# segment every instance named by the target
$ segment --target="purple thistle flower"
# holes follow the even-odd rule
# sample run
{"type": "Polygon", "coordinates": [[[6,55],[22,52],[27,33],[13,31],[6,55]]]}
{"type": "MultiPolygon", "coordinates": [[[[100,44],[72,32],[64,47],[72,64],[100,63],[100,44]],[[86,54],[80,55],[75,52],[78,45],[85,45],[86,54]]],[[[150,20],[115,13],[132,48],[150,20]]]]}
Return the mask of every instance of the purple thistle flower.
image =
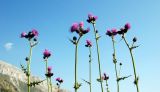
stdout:
{"type": "Polygon", "coordinates": [[[62,79],[59,77],[57,77],[56,80],[57,82],[62,83],[63,83],[63,79],[62,79]]]}
{"type": "Polygon", "coordinates": [[[47,70],[48,68],[48,73],[51,73],[52,68],[53,67],[49,66],[48,66],[47,70]]]}
{"type": "Polygon", "coordinates": [[[114,36],[117,35],[117,31],[114,27],[111,31],[112,31],[112,35],[114,36]]]}
{"type": "Polygon", "coordinates": [[[90,40],[86,40],[86,46],[91,47],[92,46],[92,42],[90,40]]]}
{"type": "Polygon", "coordinates": [[[87,29],[82,31],[83,34],[85,34],[89,32],[90,30],[89,26],[87,29]]]}
{"type": "Polygon", "coordinates": [[[52,77],[53,75],[52,71],[51,73],[52,67],[50,66],[47,67],[48,73],[44,74],[48,77],[52,77]]]}
{"type": "Polygon", "coordinates": [[[51,56],[51,52],[46,49],[45,50],[43,53],[44,56],[43,57],[44,59],[50,57],[51,56]]]}
{"type": "Polygon", "coordinates": [[[59,81],[60,79],[60,77],[56,78],[56,81],[59,81]]]}
{"type": "Polygon", "coordinates": [[[103,80],[108,80],[109,78],[108,74],[107,76],[106,73],[104,73],[103,76],[103,80]]]}
{"type": "Polygon", "coordinates": [[[112,36],[112,32],[108,29],[106,33],[106,35],[111,36],[112,36]]]}
{"type": "Polygon", "coordinates": [[[89,26],[86,30],[87,34],[90,30],[90,29],[89,26]]]}
{"type": "Polygon", "coordinates": [[[126,23],[124,27],[126,30],[129,30],[131,27],[130,23],[126,23]]]}
{"type": "Polygon", "coordinates": [[[34,36],[38,36],[39,33],[38,32],[36,29],[34,29],[31,31],[34,36]]]}
{"type": "Polygon", "coordinates": [[[20,37],[22,38],[26,37],[27,33],[26,32],[22,32],[20,37]]]}
{"type": "Polygon", "coordinates": [[[79,27],[78,23],[73,23],[71,27],[70,31],[73,32],[77,31],[79,28],[79,27]]]}
{"type": "Polygon", "coordinates": [[[84,27],[84,22],[82,21],[79,23],[79,27],[82,28],[84,27]]]}
{"type": "Polygon", "coordinates": [[[97,20],[98,18],[98,16],[94,16],[94,19],[97,20]]]}
{"type": "Polygon", "coordinates": [[[91,14],[90,12],[88,15],[88,18],[92,18],[93,16],[92,12],[91,14]]]}
{"type": "Polygon", "coordinates": [[[98,16],[94,16],[93,14],[89,13],[88,16],[87,22],[89,23],[93,22],[92,23],[96,21],[98,18],[98,16]]]}
{"type": "Polygon", "coordinates": [[[124,28],[120,28],[120,29],[121,30],[116,32],[121,35],[122,34],[124,33],[124,28]]]}

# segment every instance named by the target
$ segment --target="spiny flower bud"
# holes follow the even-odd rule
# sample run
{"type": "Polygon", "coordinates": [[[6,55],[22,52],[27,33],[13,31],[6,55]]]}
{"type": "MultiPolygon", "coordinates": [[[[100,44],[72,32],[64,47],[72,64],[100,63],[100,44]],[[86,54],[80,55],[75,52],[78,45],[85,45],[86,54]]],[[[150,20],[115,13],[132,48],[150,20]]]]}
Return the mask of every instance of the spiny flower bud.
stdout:
{"type": "Polygon", "coordinates": [[[32,40],[36,42],[37,40],[37,38],[35,38],[32,40]]]}
{"type": "Polygon", "coordinates": [[[122,63],[120,61],[119,65],[122,66],[122,63]]]}
{"type": "Polygon", "coordinates": [[[73,40],[76,41],[77,39],[76,35],[75,37],[74,35],[73,40]]]}
{"type": "Polygon", "coordinates": [[[137,38],[135,36],[133,39],[133,42],[136,42],[137,40],[137,38]]]}
{"type": "Polygon", "coordinates": [[[27,57],[24,59],[27,61],[29,61],[29,58],[27,57]]]}

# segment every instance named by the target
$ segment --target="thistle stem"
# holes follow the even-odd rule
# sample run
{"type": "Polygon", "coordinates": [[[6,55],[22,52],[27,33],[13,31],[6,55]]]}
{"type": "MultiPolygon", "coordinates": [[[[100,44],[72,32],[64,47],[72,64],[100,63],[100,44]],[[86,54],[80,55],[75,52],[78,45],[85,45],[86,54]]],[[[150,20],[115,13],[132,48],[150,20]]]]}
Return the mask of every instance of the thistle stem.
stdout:
{"type": "Polygon", "coordinates": [[[52,92],[52,81],[50,76],[50,82],[51,92],[52,92]]]}
{"type": "Polygon", "coordinates": [[[114,36],[112,34],[112,38],[113,50],[113,62],[115,66],[116,79],[117,85],[117,92],[119,92],[119,80],[118,82],[119,77],[118,77],[117,64],[116,56],[115,43],[114,36]]]}
{"type": "Polygon", "coordinates": [[[100,57],[99,49],[98,42],[97,31],[96,33],[95,23],[93,23],[94,32],[96,41],[97,52],[98,60],[99,73],[99,75],[101,82],[100,80],[101,87],[101,91],[103,92],[102,77],[101,74],[101,70],[100,57]]]}
{"type": "Polygon", "coordinates": [[[75,50],[75,84],[74,89],[75,87],[75,92],[77,92],[78,88],[76,87],[78,86],[77,83],[77,69],[78,57],[78,44],[81,37],[82,36],[80,36],[77,41],[75,45],[76,45],[75,50]]]}
{"type": "Polygon", "coordinates": [[[90,88],[90,92],[92,92],[92,88],[91,77],[91,71],[92,73],[91,68],[92,68],[91,65],[92,55],[91,51],[91,47],[89,47],[89,54],[90,52],[89,57],[89,81],[90,85],[89,83],[90,88]]]}
{"type": "MultiPolygon", "coordinates": [[[[48,72],[48,68],[47,70],[48,66],[48,59],[45,60],[46,64],[46,75],[48,72]]],[[[50,87],[49,86],[49,80],[47,76],[46,77],[47,81],[48,91],[49,92],[50,87]]]]}
{"type": "Polygon", "coordinates": [[[32,54],[32,46],[30,41],[29,40],[30,44],[30,48],[29,57],[28,56],[29,60],[27,64],[27,70],[28,68],[27,72],[28,70],[28,77],[27,75],[28,79],[28,92],[30,92],[30,75],[31,71],[30,73],[30,67],[32,54]]]}
{"type": "Polygon", "coordinates": [[[107,92],[110,92],[109,89],[107,80],[106,80],[107,92]]]}
{"type": "Polygon", "coordinates": [[[138,81],[136,71],[136,67],[133,55],[132,50],[132,49],[129,45],[123,33],[122,37],[129,50],[131,56],[133,68],[134,71],[135,83],[137,91],[138,92],[139,92],[138,81]]]}

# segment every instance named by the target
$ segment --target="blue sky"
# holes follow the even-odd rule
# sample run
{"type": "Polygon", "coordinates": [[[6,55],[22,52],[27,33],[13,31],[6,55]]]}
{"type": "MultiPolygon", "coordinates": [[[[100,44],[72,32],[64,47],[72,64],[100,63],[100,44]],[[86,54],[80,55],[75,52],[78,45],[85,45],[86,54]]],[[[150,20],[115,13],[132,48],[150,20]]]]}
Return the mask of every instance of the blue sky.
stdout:
{"type": "MultiPolygon", "coordinates": [[[[42,57],[42,53],[46,48],[50,50],[53,54],[49,61],[49,65],[53,66],[53,70],[55,75],[54,78],[59,76],[64,79],[64,83],[62,87],[70,90],[73,92],[74,74],[74,47],[68,40],[68,38],[72,38],[73,34],[69,32],[70,25],[74,22],[84,21],[86,27],[90,26],[91,31],[81,39],[79,49],[78,73],[79,77],[78,80],[83,83],[81,89],[80,87],[79,92],[88,92],[88,85],[83,82],[80,78],[88,79],[88,50],[85,46],[85,39],[91,39],[93,42],[93,46],[92,50],[93,54],[93,79],[92,77],[93,85],[93,92],[100,92],[100,85],[95,80],[98,76],[98,69],[96,51],[94,38],[92,26],[86,22],[88,12],[91,12],[99,17],[98,18],[96,26],[99,31],[99,34],[102,36],[99,42],[100,48],[102,71],[108,73],[110,76],[109,85],[111,92],[116,92],[116,83],[115,79],[114,66],[112,62],[112,48],[111,39],[105,36],[106,29],[111,28],[116,28],[118,29],[123,26],[126,22],[130,22],[132,27],[126,36],[130,42],[135,35],[138,39],[137,44],[140,44],[140,47],[134,51],[135,61],[136,59],[137,72],[140,78],[139,84],[141,92],[158,92],[158,86],[160,82],[159,78],[160,76],[159,66],[160,64],[159,60],[160,50],[159,36],[160,22],[160,0],[122,0],[120,1],[114,0],[51,0],[2,0],[0,2],[0,31],[1,35],[0,39],[0,59],[19,67],[20,62],[25,64],[24,58],[28,55],[29,49],[27,41],[19,38],[21,32],[26,31],[26,32],[34,28],[39,31],[39,44],[34,48],[33,52],[33,56],[31,68],[33,74],[42,77],[40,78],[45,78],[44,74],[45,70],[44,71],[45,66],[42,57]],[[10,49],[6,49],[6,44],[9,44],[10,49]]],[[[119,42],[120,37],[116,37],[117,42],[116,46],[117,52],[117,57],[120,62],[121,60],[123,64],[122,71],[122,75],[133,75],[132,67],[130,58],[129,53],[123,41],[119,42]]],[[[133,84],[133,76],[121,82],[120,88],[121,92],[136,92],[136,88],[133,84]]]]}

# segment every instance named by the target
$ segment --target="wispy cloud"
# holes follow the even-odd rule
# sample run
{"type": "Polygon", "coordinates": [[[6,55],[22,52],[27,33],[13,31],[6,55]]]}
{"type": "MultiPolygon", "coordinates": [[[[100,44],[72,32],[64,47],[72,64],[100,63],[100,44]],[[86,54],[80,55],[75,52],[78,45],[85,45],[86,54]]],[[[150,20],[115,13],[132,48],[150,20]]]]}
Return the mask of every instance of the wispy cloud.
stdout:
{"type": "Polygon", "coordinates": [[[12,49],[13,47],[13,43],[9,42],[7,43],[5,43],[4,48],[8,51],[12,49]]]}

